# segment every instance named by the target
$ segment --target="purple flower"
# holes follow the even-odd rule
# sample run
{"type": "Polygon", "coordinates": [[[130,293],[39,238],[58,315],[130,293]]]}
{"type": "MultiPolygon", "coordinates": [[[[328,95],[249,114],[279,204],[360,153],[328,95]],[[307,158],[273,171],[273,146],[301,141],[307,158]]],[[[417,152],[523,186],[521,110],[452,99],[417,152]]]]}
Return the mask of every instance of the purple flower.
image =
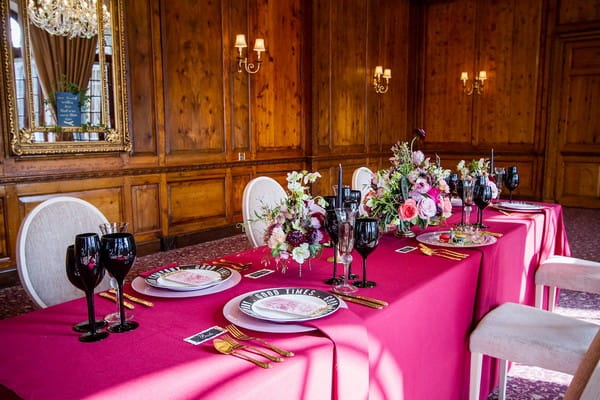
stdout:
{"type": "Polygon", "coordinates": [[[287,235],[287,241],[292,247],[296,247],[306,242],[304,234],[301,231],[296,230],[289,232],[287,235]]]}
{"type": "Polygon", "coordinates": [[[415,136],[424,140],[426,135],[426,133],[424,129],[422,128],[416,128],[414,132],[414,134],[415,136]]]}

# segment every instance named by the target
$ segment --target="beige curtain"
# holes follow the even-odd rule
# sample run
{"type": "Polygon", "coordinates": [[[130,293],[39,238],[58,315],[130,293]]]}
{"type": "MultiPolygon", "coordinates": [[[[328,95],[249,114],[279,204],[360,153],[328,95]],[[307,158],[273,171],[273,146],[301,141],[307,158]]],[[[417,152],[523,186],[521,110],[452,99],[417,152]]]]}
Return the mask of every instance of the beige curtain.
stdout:
{"type": "Polygon", "coordinates": [[[80,88],[87,88],[91,75],[97,47],[97,35],[90,39],[84,38],[77,38],[69,39],[68,37],[52,35],[30,24],[30,42],[44,96],[46,98],[58,91],[62,91],[59,84],[63,77],[69,82],[75,83],[80,88]]]}

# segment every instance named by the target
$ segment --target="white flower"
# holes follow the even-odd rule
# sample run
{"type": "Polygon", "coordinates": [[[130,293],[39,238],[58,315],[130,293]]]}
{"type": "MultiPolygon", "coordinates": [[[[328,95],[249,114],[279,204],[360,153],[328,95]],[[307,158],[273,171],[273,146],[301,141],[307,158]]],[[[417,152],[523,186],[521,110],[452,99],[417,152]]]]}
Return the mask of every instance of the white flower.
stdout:
{"type": "Polygon", "coordinates": [[[291,193],[300,193],[302,192],[304,188],[300,182],[294,181],[290,181],[287,186],[291,193]]]}
{"type": "Polygon", "coordinates": [[[415,165],[419,165],[424,161],[425,157],[422,151],[418,150],[412,153],[412,160],[415,165]]]}
{"type": "Polygon", "coordinates": [[[272,229],[271,235],[268,240],[268,244],[269,248],[276,248],[278,244],[279,245],[284,243],[286,239],[286,235],[282,228],[280,227],[276,227],[272,229]]]}
{"type": "Polygon", "coordinates": [[[497,185],[493,182],[488,180],[487,185],[490,186],[492,193],[492,199],[494,199],[498,198],[499,193],[498,190],[497,185]]]}
{"type": "Polygon", "coordinates": [[[437,209],[436,205],[434,200],[428,197],[423,197],[418,203],[418,209],[419,217],[425,219],[435,216],[437,209]]]}
{"type": "Polygon", "coordinates": [[[313,183],[317,180],[316,179],[321,177],[321,174],[318,172],[313,172],[305,175],[304,179],[304,183],[306,184],[309,183],[313,183]]]}
{"type": "Polygon", "coordinates": [[[292,257],[296,262],[300,264],[304,263],[305,259],[310,257],[310,252],[308,243],[304,243],[299,246],[293,249],[292,253],[292,257]]]}
{"type": "Polygon", "coordinates": [[[289,173],[288,172],[286,180],[289,182],[296,182],[302,178],[302,174],[301,174],[296,171],[293,171],[289,173]]]}

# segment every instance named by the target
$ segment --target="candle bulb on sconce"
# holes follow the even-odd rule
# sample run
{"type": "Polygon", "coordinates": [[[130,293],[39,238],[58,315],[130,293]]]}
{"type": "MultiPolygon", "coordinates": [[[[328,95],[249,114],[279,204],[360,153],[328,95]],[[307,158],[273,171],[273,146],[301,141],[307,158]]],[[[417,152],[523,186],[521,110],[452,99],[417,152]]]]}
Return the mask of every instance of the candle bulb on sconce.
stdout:
{"type": "Polygon", "coordinates": [[[475,93],[482,95],[483,93],[485,80],[487,80],[487,74],[485,70],[481,70],[478,75],[474,78],[470,88],[466,85],[469,79],[468,73],[463,71],[460,76],[460,80],[462,81],[463,87],[463,92],[469,96],[475,93]]]}
{"type": "Polygon", "coordinates": [[[261,58],[261,53],[266,51],[264,40],[263,38],[256,38],[253,49],[257,54],[257,60],[249,64],[247,56],[244,56],[244,49],[248,47],[246,40],[245,34],[237,34],[235,42],[234,47],[237,48],[239,53],[237,57],[238,72],[242,72],[244,69],[248,74],[253,74],[257,73],[260,69],[261,64],[263,60],[261,58]]]}
{"type": "Polygon", "coordinates": [[[385,69],[380,65],[375,67],[373,78],[373,86],[376,93],[381,94],[386,93],[389,88],[389,81],[391,78],[391,69],[387,68],[385,69]]]}

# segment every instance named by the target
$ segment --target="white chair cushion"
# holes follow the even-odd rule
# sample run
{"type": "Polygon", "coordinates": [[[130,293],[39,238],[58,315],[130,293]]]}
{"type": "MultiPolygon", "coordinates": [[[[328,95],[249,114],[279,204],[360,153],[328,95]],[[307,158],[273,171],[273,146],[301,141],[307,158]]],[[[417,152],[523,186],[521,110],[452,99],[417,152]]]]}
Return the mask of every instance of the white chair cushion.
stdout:
{"type": "Polygon", "coordinates": [[[540,264],[535,275],[535,284],[593,293],[600,293],[600,263],[571,257],[559,256],[552,256],[540,264]]]}
{"type": "Polygon", "coordinates": [[[583,357],[599,329],[598,325],[540,310],[533,307],[512,303],[505,303],[487,314],[480,322],[470,337],[470,348],[471,352],[486,354],[495,358],[507,360],[567,373],[574,374],[583,357]]]}
{"type": "Polygon", "coordinates": [[[265,230],[267,226],[266,222],[259,219],[256,214],[261,212],[264,205],[272,207],[280,203],[287,195],[284,189],[278,182],[271,178],[262,176],[251,180],[246,186],[243,193],[242,202],[242,209],[245,231],[249,241],[255,248],[265,244],[265,230]]]}
{"type": "MultiPolygon", "coordinates": [[[[44,202],[35,207],[26,217],[21,225],[17,240],[17,268],[22,285],[31,298],[38,306],[45,307],[83,296],[84,292],[74,287],[68,280],[66,273],[66,250],[69,245],[73,244],[76,234],[91,232],[100,234],[99,225],[108,222],[105,216],[95,207],[89,203],[77,198],[69,197],[55,197],[44,202]]],[[[96,290],[106,290],[109,286],[108,273],[96,290]]]]}

